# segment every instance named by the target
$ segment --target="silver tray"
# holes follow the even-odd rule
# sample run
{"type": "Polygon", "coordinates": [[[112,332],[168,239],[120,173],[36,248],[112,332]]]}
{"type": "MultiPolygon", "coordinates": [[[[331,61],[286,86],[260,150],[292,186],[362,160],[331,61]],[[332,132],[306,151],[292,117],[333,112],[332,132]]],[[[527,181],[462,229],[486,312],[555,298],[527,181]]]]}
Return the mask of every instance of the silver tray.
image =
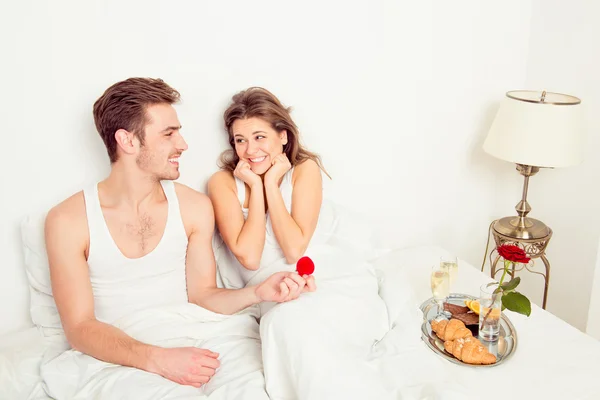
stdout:
{"type": "MultiPolygon", "coordinates": [[[[517,347],[517,335],[514,327],[506,315],[502,312],[500,322],[500,332],[499,339],[494,342],[488,342],[484,340],[479,340],[497,359],[496,363],[488,365],[475,365],[462,362],[449,353],[445,351],[443,341],[438,338],[436,334],[432,332],[430,322],[437,314],[437,306],[431,297],[422,304],[420,308],[423,313],[422,338],[429,348],[444,358],[453,363],[465,366],[482,368],[498,366],[507,360],[515,351],[517,347]]],[[[464,294],[450,294],[447,299],[448,303],[464,306],[464,300],[468,300],[476,299],[476,297],[464,294]]]]}

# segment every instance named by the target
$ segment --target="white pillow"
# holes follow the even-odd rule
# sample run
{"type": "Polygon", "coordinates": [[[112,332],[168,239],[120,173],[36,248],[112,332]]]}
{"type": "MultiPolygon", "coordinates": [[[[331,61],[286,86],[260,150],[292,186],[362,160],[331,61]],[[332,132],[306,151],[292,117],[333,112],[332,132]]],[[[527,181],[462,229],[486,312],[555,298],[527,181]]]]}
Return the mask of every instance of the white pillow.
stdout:
{"type": "Polygon", "coordinates": [[[328,199],[324,199],[324,205],[321,210],[321,214],[319,218],[319,224],[322,224],[328,238],[326,243],[344,249],[362,259],[368,261],[372,260],[378,256],[381,249],[377,249],[374,222],[365,214],[353,211],[340,204],[328,199]]]}
{"type": "Polygon", "coordinates": [[[387,305],[390,323],[398,322],[407,309],[407,305],[413,310],[417,310],[422,301],[431,296],[430,292],[421,290],[429,287],[429,275],[431,266],[439,262],[440,256],[450,254],[445,250],[436,246],[414,246],[393,250],[372,261],[379,280],[379,294],[387,305]]]}
{"type": "Polygon", "coordinates": [[[244,287],[244,283],[242,277],[237,268],[237,261],[233,255],[228,249],[217,229],[215,229],[212,240],[212,247],[216,264],[217,282],[217,286],[221,288],[234,289],[239,289],[244,287]]]}
{"type": "MultiPolygon", "coordinates": [[[[306,253],[310,254],[311,247],[325,244],[343,249],[346,254],[350,254],[356,259],[367,261],[374,259],[380,252],[375,247],[373,224],[365,215],[352,211],[328,198],[323,199],[316,228],[306,253]]],[[[235,257],[228,249],[217,230],[213,236],[212,246],[217,267],[218,286],[233,289],[243,288],[245,283],[240,272],[241,267],[235,257]]]]}
{"type": "Polygon", "coordinates": [[[25,217],[21,223],[21,231],[24,254],[25,265],[30,291],[30,313],[33,322],[46,337],[59,335],[64,336],[64,333],[56,305],[52,295],[49,267],[46,251],[44,232],[46,213],[31,214],[25,217]]]}

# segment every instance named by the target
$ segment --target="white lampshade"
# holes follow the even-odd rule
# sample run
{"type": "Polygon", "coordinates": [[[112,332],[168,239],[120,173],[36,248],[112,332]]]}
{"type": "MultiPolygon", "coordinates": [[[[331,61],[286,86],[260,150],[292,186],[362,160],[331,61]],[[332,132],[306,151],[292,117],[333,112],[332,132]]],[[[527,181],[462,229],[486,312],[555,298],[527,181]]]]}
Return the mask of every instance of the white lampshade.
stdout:
{"type": "Polygon", "coordinates": [[[581,101],[576,97],[557,93],[529,91],[510,91],[503,100],[483,145],[484,151],[493,156],[506,161],[526,165],[542,167],[565,167],[580,163],[583,159],[583,150],[584,134],[581,101]]]}

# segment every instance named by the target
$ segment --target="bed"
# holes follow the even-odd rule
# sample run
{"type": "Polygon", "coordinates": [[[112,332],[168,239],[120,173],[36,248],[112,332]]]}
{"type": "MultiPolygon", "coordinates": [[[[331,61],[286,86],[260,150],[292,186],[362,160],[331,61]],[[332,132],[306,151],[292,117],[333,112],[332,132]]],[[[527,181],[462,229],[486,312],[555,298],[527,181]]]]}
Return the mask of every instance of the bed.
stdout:
{"type": "MultiPolygon", "coordinates": [[[[530,318],[507,312],[518,333],[519,345],[513,356],[503,364],[492,368],[473,368],[450,363],[429,349],[421,339],[419,304],[430,297],[429,278],[430,268],[447,250],[434,246],[420,246],[407,248],[381,251],[371,260],[376,272],[380,295],[385,304],[390,329],[373,347],[371,364],[393,398],[412,399],[463,399],[468,398],[505,399],[508,390],[512,398],[541,398],[600,399],[600,342],[574,328],[550,313],[534,305],[530,318]]],[[[46,325],[2,337],[0,344],[0,399],[47,399],[39,375],[39,368],[48,340],[54,340],[50,325],[56,321],[40,321],[36,309],[44,308],[39,299],[43,291],[38,285],[44,280],[43,269],[38,269],[43,253],[43,240],[40,229],[41,216],[27,218],[22,225],[28,275],[32,289],[32,319],[39,325],[46,325]]],[[[473,266],[459,259],[459,274],[453,291],[476,295],[480,285],[491,280],[473,266]]],[[[218,394],[206,398],[217,400],[222,397],[218,394]]]]}

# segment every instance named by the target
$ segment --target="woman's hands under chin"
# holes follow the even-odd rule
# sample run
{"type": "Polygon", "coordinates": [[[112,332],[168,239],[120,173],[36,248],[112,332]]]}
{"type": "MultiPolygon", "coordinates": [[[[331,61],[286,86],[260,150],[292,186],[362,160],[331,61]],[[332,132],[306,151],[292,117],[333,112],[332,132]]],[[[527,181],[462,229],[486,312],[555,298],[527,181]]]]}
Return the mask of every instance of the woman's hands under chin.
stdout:
{"type": "Polygon", "coordinates": [[[233,175],[247,184],[251,188],[258,184],[258,185],[262,185],[261,177],[252,171],[249,163],[240,159],[233,173],[233,175]]]}
{"type": "Polygon", "coordinates": [[[285,153],[283,153],[273,158],[271,166],[265,175],[265,183],[271,184],[278,185],[280,180],[291,168],[291,164],[285,153]]]}

